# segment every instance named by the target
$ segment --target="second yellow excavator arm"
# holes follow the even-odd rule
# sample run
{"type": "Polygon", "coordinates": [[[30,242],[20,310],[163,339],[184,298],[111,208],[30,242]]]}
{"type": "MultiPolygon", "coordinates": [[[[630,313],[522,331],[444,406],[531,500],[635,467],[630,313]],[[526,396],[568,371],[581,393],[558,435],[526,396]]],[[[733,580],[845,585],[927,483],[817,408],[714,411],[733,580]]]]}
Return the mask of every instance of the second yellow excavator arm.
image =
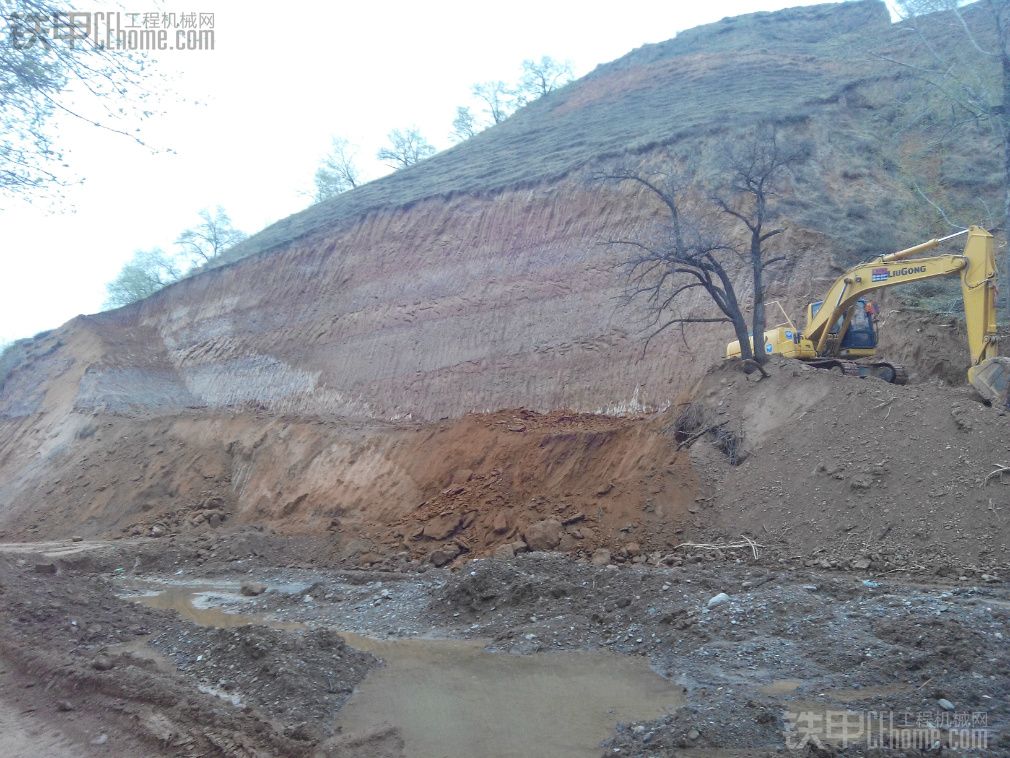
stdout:
{"type": "Polygon", "coordinates": [[[819,310],[814,314],[810,308],[804,336],[812,342],[818,354],[822,354],[827,344],[831,328],[859,298],[874,290],[960,273],[969,347],[973,366],[995,355],[996,310],[995,265],[992,235],[980,227],[972,226],[967,230],[942,238],[932,240],[898,252],[882,256],[852,268],[834,282],[826,294],[819,310]],[[943,242],[967,234],[968,238],[962,255],[951,254],[910,259],[914,255],[937,247],[943,242]]]}

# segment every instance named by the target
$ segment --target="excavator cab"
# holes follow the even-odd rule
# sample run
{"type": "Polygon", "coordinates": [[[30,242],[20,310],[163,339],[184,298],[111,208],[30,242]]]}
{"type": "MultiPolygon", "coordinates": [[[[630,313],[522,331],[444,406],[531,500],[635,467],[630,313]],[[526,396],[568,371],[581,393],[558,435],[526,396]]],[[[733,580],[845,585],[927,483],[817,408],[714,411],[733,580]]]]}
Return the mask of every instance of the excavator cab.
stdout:
{"type": "MultiPolygon", "coordinates": [[[[836,355],[855,356],[870,355],[876,349],[878,338],[874,317],[877,311],[876,303],[860,297],[848,311],[840,316],[830,328],[828,342],[834,346],[832,353],[836,355]]],[[[809,309],[808,322],[815,317],[823,305],[823,301],[817,301],[810,304],[809,309]]]]}

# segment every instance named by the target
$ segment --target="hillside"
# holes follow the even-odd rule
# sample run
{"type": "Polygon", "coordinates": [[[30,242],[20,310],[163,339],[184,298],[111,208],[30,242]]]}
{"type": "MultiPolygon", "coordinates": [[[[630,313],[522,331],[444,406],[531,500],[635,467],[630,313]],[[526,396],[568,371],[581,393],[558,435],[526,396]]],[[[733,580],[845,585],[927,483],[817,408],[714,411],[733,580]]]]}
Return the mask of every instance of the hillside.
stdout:
{"type": "Polygon", "coordinates": [[[448,198],[461,193],[483,196],[502,190],[551,183],[607,156],[648,152],[679,141],[702,138],[709,132],[769,118],[798,121],[818,111],[834,110],[848,90],[883,73],[868,58],[872,46],[867,37],[891,48],[889,16],[883,3],[864,1],[806,7],[737,17],[689,30],[666,42],[645,46],[598,68],[584,78],[525,107],[508,120],[418,165],[311,207],[260,232],[235,251],[237,257],[273,249],[307,235],[339,228],[370,211],[409,206],[427,198],[448,198]],[[844,54],[854,48],[866,52],[857,57],[844,54]]]}
{"type": "MultiPolygon", "coordinates": [[[[919,241],[933,229],[916,207],[895,163],[929,135],[905,126],[901,118],[914,92],[909,81],[871,51],[909,45],[878,2],[854,2],[738,17],[682,33],[668,42],[641,48],[525,108],[504,123],[428,161],[308,209],[255,235],[235,253],[243,258],[178,283],[131,307],[78,319],[7,352],[0,366],[0,497],[8,514],[32,507],[35,498],[53,491],[53,471],[66,468],[62,488],[86,456],[99,453],[92,431],[110,422],[124,438],[149,436],[164,419],[206,417],[208,431],[181,440],[181,455],[255,434],[261,413],[305,420],[424,421],[507,408],[618,413],[663,409],[717,357],[729,336],[722,325],[707,325],[685,335],[665,335],[643,354],[640,312],[617,304],[622,285],[614,250],[601,242],[650,229],[658,210],[638,194],[594,181],[595,172],[618,161],[660,167],[672,151],[692,150],[704,158],[720,133],[760,119],[777,119],[788,138],[810,140],[814,154],[785,201],[789,229],[783,243],[792,264],[773,281],[773,293],[793,313],[819,294],[835,266],[857,255],[919,241]],[[227,433],[212,419],[223,413],[230,419],[227,433]]],[[[896,301],[885,298],[885,340],[910,365],[917,380],[960,381],[966,359],[959,343],[942,324],[923,326],[896,301]]],[[[927,156],[940,179],[958,156],[933,152],[927,156]]],[[[128,480],[107,482],[104,498],[130,497],[128,480]]],[[[973,193],[986,194],[991,168],[974,172],[973,193]]]]}

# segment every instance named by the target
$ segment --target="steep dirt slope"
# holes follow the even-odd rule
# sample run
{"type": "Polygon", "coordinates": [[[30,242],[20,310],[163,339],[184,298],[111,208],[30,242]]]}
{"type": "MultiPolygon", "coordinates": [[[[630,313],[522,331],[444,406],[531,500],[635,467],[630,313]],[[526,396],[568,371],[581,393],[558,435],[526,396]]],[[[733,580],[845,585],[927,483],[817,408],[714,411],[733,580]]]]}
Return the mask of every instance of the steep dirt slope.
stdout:
{"type": "Polygon", "coordinates": [[[9,512],[5,539],[84,535],[183,536],[256,524],[284,535],[329,534],[331,553],[365,561],[403,551],[424,560],[437,549],[470,556],[486,554],[507,543],[520,547],[533,523],[558,521],[551,547],[588,553],[603,545],[618,550],[631,541],[657,550],[673,541],[679,519],[693,500],[694,480],[687,458],[673,459],[669,438],[643,421],[558,412],[544,416],[521,409],[426,425],[303,419],[260,413],[231,414],[196,412],[145,419],[104,416],[79,427],[73,444],[51,454],[46,466],[20,481],[20,497],[9,512]]]}
{"type": "Polygon", "coordinates": [[[23,365],[15,354],[0,365],[0,419],[32,412],[34,397],[53,379],[49,368],[73,360],[82,377],[73,402],[78,410],[176,411],[190,406],[233,407],[252,402],[279,412],[429,418],[522,405],[540,410],[564,407],[587,411],[661,407],[714,358],[730,335],[721,325],[699,329],[685,344],[672,333],[641,357],[642,313],[616,305],[622,288],[618,251],[602,243],[616,237],[635,237],[651,226],[660,210],[639,195],[592,180],[598,169],[618,160],[660,167],[677,148],[701,154],[721,129],[766,115],[789,123],[790,137],[809,139],[815,148],[800,195],[785,197],[791,232],[782,242],[791,264],[773,284],[773,296],[787,301],[794,313],[808,297],[818,295],[832,258],[885,250],[930,236],[895,202],[904,190],[885,159],[909,145],[867,141],[865,133],[884,133],[878,121],[894,118],[895,73],[868,55],[850,55],[856,41],[892,45],[886,10],[877,2],[803,8],[726,20],[637,51],[533,105],[498,127],[425,163],[309,209],[259,234],[235,254],[258,253],[236,263],[186,280],[135,306],[73,322],[56,334],[56,354],[47,364],[23,365]],[[902,219],[883,228],[880,218],[902,219]]]}
{"type": "Polygon", "coordinates": [[[73,440],[50,445],[44,467],[24,460],[2,538],[9,540],[69,536],[226,536],[253,526],[289,536],[321,535],[324,554],[357,563],[415,559],[440,565],[484,555],[552,548],[587,557],[604,547],[617,559],[680,562],[693,553],[757,550],[773,560],[888,571],[894,570],[1003,571],[1010,563],[1010,495],[998,470],[1010,464],[1007,416],[981,404],[968,389],[927,383],[903,387],[846,377],[777,358],[763,381],[743,374],[731,363],[719,364],[665,413],[623,418],[556,411],[545,415],[521,409],[427,423],[358,421],[277,415],[267,411],[211,412],[199,409],[144,418],[120,415],[81,416],[73,440]]]}

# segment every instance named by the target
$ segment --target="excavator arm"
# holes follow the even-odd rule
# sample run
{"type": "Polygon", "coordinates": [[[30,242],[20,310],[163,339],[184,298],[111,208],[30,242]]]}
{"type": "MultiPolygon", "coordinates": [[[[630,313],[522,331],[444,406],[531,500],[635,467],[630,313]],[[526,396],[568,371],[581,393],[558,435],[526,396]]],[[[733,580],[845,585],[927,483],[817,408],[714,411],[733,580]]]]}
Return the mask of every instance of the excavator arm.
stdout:
{"type": "Polygon", "coordinates": [[[810,341],[818,355],[823,355],[828,345],[832,327],[842,319],[843,329],[851,317],[851,308],[858,300],[874,290],[910,284],[919,281],[960,274],[969,347],[973,367],[996,355],[995,333],[996,329],[996,273],[992,235],[982,228],[973,226],[969,229],[943,238],[937,239],[857,265],[836,280],[825,295],[822,306],[815,312],[810,306],[804,337],[810,341]],[[946,255],[909,259],[916,254],[935,248],[944,242],[963,235],[969,236],[962,255],[946,255]]]}
{"type": "Polygon", "coordinates": [[[885,263],[879,260],[854,267],[836,281],[827,292],[820,308],[814,313],[811,306],[804,336],[812,341],[818,354],[824,353],[832,326],[849,313],[851,306],[875,290],[958,273],[967,266],[965,260],[958,255],[944,255],[916,260],[913,265],[901,261],[885,263]]]}

